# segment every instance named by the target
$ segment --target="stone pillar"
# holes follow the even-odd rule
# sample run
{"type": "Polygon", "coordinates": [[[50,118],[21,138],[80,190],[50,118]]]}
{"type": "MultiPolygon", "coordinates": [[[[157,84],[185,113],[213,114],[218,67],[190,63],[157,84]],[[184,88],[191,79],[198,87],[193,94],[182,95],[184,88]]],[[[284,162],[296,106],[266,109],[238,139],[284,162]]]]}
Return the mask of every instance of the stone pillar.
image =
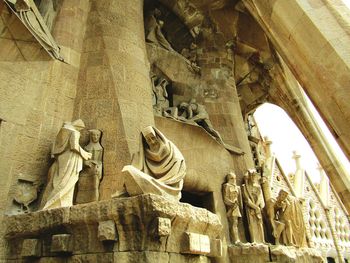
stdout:
{"type": "Polygon", "coordinates": [[[207,36],[204,33],[204,39],[201,44],[198,54],[198,61],[201,68],[201,74],[202,82],[206,87],[204,91],[204,103],[210,116],[210,119],[214,127],[220,134],[226,144],[232,145],[240,148],[245,152],[240,167],[243,170],[247,168],[254,168],[254,163],[243,119],[238,95],[233,74],[234,63],[232,53],[228,52],[223,37],[220,33],[212,33],[207,36]]]}
{"type": "Polygon", "coordinates": [[[301,85],[317,108],[346,155],[350,158],[350,112],[350,94],[348,90],[350,79],[350,49],[349,40],[350,10],[342,0],[295,1],[277,0],[271,1],[249,0],[242,0],[245,6],[262,27],[301,85]]]}
{"type": "Polygon", "coordinates": [[[88,17],[81,61],[75,112],[75,117],[83,119],[87,127],[101,129],[103,133],[102,142],[104,149],[104,175],[100,188],[100,199],[108,199],[113,192],[121,188],[123,183],[119,175],[123,166],[130,163],[131,154],[138,151],[140,129],[148,125],[154,125],[151,96],[151,85],[149,77],[149,65],[146,54],[144,35],[143,0],[121,0],[117,1],[111,0],[92,0],[88,17]]]}
{"type": "Polygon", "coordinates": [[[304,198],[305,178],[305,172],[301,165],[300,161],[301,155],[297,154],[297,153],[295,150],[293,153],[293,159],[295,160],[296,164],[296,170],[294,176],[294,190],[297,198],[304,198]]]}
{"type": "Polygon", "coordinates": [[[329,206],[330,191],[329,180],[323,169],[321,165],[319,164],[317,169],[319,170],[320,176],[320,183],[319,194],[324,205],[327,209],[329,206]]]}

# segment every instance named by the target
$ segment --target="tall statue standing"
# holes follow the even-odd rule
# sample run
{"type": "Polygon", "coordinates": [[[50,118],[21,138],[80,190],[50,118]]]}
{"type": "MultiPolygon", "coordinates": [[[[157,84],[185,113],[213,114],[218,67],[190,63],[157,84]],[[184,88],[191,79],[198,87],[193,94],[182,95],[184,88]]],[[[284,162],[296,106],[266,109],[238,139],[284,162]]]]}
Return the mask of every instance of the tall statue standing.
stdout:
{"type": "Polygon", "coordinates": [[[161,19],[160,21],[161,11],[157,8],[152,11],[152,12],[147,18],[145,24],[146,38],[146,42],[152,43],[156,44],[165,49],[170,51],[174,51],[174,50],[171,46],[171,45],[167,40],[163,34],[161,30],[164,24],[164,23],[161,19]]]}
{"type": "Polygon", "coordinates": [[[239,244],[240,240],[238,232],[238,219],[242,217],[240,210],[242,206],[241,191],[239,186],[237,186],[236,181],[236,177],[235,173],[231,172],[226,177],[227,182],[223,186],[222,192],[223,196],[223,199],[227,209],[227,216],[230,226],[230,235],[232,243],[239,244]]]}
{"type": "Polygon", "coordinates": [[[245,205],[249,229],[251,242],[254,243],[263,243],[265,242],[262,216],[262,212],[261,212],[265,205],[261,187],[260,182],[260,175],[254,170],[248,170],[245,176],[245,184],[242,185],[243,193],[243,198],[245,205]]]}
{"type": "Polygon", "coordinates": [[[80,131],[85,128],[84,122],[79,119],[70,123],[70,122],[65,123],[59,132],[54,143],[51,154],[55,160],[49,170],[48,177],[48,183],[42,201],[42,209],[48,209],[71,206],[73,202],[74,189],[79,177],[79,173],[82,169],[83,164],[83,160],[88,160],[92,157],[91,153],[87,152],[79,145],[80,131]]]}
{"type": "Polygon", "coordinates": [[[123,168],[124,176],[124,183],[125,191],[118,192],[112,195],[112,197],[117,197],[126,194],[130,196],[134,196],[144,194],[150,194],[161,195],[172,200],[177,201],[181,199],[181,191],[183,186],[183,182],[186,172],[186,167],[184,157],[176,146],[170,141],[157,129],[151,126],[142,129],[140,140],[140,150],[137,154],[133,156],[132,165],[128,165],[123,168]]]}
{"type": "Polygon", "coordinates": [[[87,151],[92,154],[92,159],[84,161],[84,168],[80,175],[78,186],[78,190],[76,199],[76,203],[84,203],[91,202],[99,200],[99,188],[100,182],[102,178],[102,171],[103,165],[102,161],[103,157],[103,148],[100,143],[101,135],[101,131],[96,129],[89,130],[90,136],[90,141],[88,145],[83,148],[87,151]]]}

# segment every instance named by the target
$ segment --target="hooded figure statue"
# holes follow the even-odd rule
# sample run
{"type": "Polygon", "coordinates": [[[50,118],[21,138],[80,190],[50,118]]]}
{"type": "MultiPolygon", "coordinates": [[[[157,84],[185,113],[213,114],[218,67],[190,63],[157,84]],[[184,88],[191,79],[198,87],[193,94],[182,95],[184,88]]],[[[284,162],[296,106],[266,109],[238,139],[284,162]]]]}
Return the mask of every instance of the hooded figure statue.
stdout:
{"type": "Polygon", "coordinates": [[[59,132],[53,145],[51,153],[52,156],[55,160],[49,170],[48,177],[48,182],[42,201],[42,210],[63,207],[65,207],[73,205],[73,198],[75,186],[79,177],[79,173],[82,169],[83,164],[83,160],[87,160],[91,158],[92,154],[87,152],[81,148],[79,144],[80,132],[85,126],[81,119],[71,122],[65,123],[59,132]]]}
{"type": "Polygon", "coordinates": [[[114,193],[113,197],[117,197],[125,193],[126,193],[130,196],[134,196],[144,194],[152,194],[159,195],[178,201],[181,197],[181,192],[186,171],[186,167],[184,157],[176,146],[170,141],[156,128],[149,126],[142,130],[140,137],[140,151],[132,157],[132,164],[128,165],[123,168],[124,176],[124,184],[125,192],[114,193]]]}

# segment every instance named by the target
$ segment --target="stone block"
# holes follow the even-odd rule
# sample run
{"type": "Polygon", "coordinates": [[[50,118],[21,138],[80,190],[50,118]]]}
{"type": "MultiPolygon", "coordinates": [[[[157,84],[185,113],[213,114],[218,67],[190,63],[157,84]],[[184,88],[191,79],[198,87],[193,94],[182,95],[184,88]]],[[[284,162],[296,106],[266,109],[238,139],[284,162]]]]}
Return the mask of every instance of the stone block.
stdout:
{"type": "Polygon", "coordinates": [[[193,254],[198,254],[205,255],[210,253],[211,252],[210,247],[210,241],[209,236],[195,233],[187,232],[184,235],[184,241],[182,245],[183,245],[181,251],[182,253],[193,254]]]}
{"type": "Polygon", "coordinates": [[[40,257],[41,255],[41,243],[39,239],[24,239],[22,245],[21,256],[24,257],[40,257]]]}
{"type": "Polygon", "coordinates": [[[169,236],[171,232],[171,220],[168,218],[156,217],[155,235],[159,237],[169,236]]]}
{"type": "Polygon", "coordinates": [[[101,241],[116,241],[117,239],[117,233],[114,221],[110,220],[107,221],[99,222],[98,231],[98,239],[101,241]]]}
{"type": "Polygon", "coordinates": [[[210,242],[210,252],[209,256],[214,257],[221,257],[223,254],[223,249],[222,240],[220,239],[211,239],[210,242]]]}
{"type": "Polygon", "coordinates": [[[51,252],[62,253],[71,253],[72,251],[72,244],[71,235],[69,234],[56,234],[58,235],[53,235],[51,241],[51,252]]]}

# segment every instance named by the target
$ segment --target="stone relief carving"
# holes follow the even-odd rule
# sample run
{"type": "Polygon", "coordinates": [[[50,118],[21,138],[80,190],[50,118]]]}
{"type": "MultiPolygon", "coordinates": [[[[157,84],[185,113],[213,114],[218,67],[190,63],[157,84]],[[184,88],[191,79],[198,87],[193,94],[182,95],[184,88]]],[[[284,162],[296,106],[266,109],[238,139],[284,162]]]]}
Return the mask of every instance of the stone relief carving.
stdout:
{"type": "Polygon", "coordinates": [[[164,22],[160,19],[161,13],[160,9],[155,8],[146,19],[145,21],[146,41],[146,42],[155,44],[167,50],[176,52],[166,38],[162,32],[162,28],[164,24],[164,22]]]}
{"type": "Polygon", "coordinates": [[[234,172],[230,172],[226,178],[226,183],[224,184],[222,189],[223,199],[226,206],[228,222],[229,222],[231,242],[235,244],[241,244],[238,232],[238,220],[242,217],[241,213],[242,205],[241,189],[236,183],[236,176],[234,172]]]}
{"type": "Polygon", "coordinates": [[[100,143],[102,132],[97,129],[89,130],[90,137],[90,141],[88,145],[83,148],[87,151],[92,154],[91,160],[85,160],[83,164],[84,168],[80,174],[78,184],[78,191],[76,201],[78,203],[84,203],[91,202],[99,200],[99,188],[100,182],[102,178],[103,160],[103,148],[100,143]]]}
{"type": "Polygon", "coordinates": [[[197,103],[195,99],[192,99],[188,102],[184,102],[180,103],[179,108],[183,113],[181,116],[185,118],[179,118],[182,120],[191,123],[196,124],[202,127],[211,135],[215,138],[221,143],[224,144],[224,143],[219,133],[214,129],[212,124],[209,118],[209,114],[206,110],[204,105],[197,103]]]}
{"type": "Polygon", "coordinates": [[[21,207],[20,212],[26,212],[24,213],[30,212],[30,207],[28,206],[38,199],[38,193],[40,190],[41,184],[37,181],[33,181],[25,179],[19,178],[17,183],[15,192],[14,199],[16,203],[20,204],[21,207]]]}
{"type": "Polygon", "coordinates": [[[261,187],[260,182],[261,177],[256,170],[248,170],[244,177],[245,182],[242,186],[243,198],[245,206],[247,217],[248,225],[249,227],[250,239],[252,243],[265,243],[262,215],[262,209],[264,208],[265,204],[261,187]]]}
{"type": "MultiPolygon", "coordinates": [[[[38,10],[33,0],[7,0],[6,2],[10,7],[18,16],[27,28],[34,36],[43,47],[56,59],[63,60],[60,54],[60,49],[59,47],[51,35],[49,27],[46,24],[42,16],[38,10]]],[[[52,21],[49,13],[46,19],[52,21]]],[[[45,2],[52,2],[50,1],[42,1],[45,2]]]]}
{"type": "Polygon", "coordinates": [[[49,209],[70,206],[73,204],[74,189],[79,177],[79,173],[82,169],[83,165],[83,160],[91,160],[92,154],[86,151],[79,145],[80,131],[85,128],[85,123],[79,119],[72,122],[65,122],[57,136],[52,148],[51,155],[54,159],[54,162],[50,168],[48,174],[48,182],[42,201],[42,210],[49,209]]]}
{"type": "Polygon", "coordinates": [[[143,128],[140,135],[140,149],[138,153],[132,157],[132,164],[128,165],[123,168],[124,176],[124,191],[117,192],[111,196],[113,197],[117,197],[125,195],[134,196],[144,194],[154,194],[159,195],[178,201],[181,197],[181,190],[183,186],[183,182],[186,172],[186,164],[183,156],[177,147],[170,141],[157,129],[151,126],[143,128]]]}
{"type": "Polygon", "coordinates": [[[157,115],[162,115],[163,111],[169,108],[169,104],[168,95],[166,88],[169,83],[165,78],[159,78],[158,81],[158,85],[157,83],[156,85],[154,80],[152,80],[153,85],[153,91],[155,102],[154,106],[153,104],[154,113],[157,115]]]}
{"type": "Polygon", "coordinates": [[[303,247],[307,247],[306,234],[306,228],[304,222],[302,209],[297,198],[290,196],[285,190],[280,190],[277,199],[274,204],[275,216],[275,222],[274,226],[273,235],[276,240],[276,245],[280,244],[290,246],[303,247]]]}
{"type": "Polygon", "coordinates": [[[49,30],[51,31],[53,27],[54,21],[58,11],[58,0],[42,0],[38,6],[38,8],[49,30]]]}
{"type": "Polygon", "coordinates": [[[198,66],[197,59],[197,46],[195,43],[191,43],[190,47],[189,48],[185,48],[181,51],[181,55],[185,58],[186,58],[189,68],[189,69],[195,73],[200,74],[201,70],[202,69],[198,66]]]}

